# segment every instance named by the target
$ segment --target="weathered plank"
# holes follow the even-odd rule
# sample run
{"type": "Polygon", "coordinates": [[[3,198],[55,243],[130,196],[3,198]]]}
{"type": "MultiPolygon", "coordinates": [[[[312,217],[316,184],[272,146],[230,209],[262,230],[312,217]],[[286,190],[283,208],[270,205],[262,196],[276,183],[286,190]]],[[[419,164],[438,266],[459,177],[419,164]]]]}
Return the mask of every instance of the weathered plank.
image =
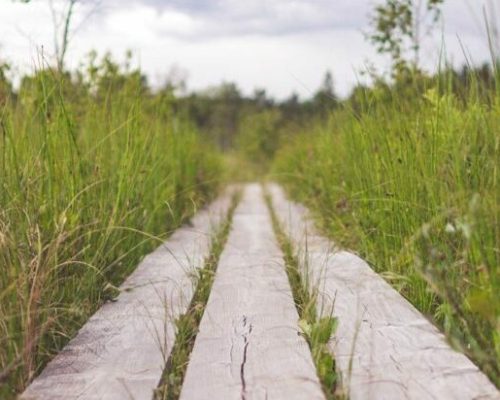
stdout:
{"type": "Polygon", "coordinates": [[[452,349],[441,332],[405,299],[369,267],[367,263],[355,255],[345,251],[338,251],[332,243],[317,233],[306,209],[301,205],[288,201],[280,187],[274,184],[268,186],[277,216],[295,248],[304,273],[310,277],[311,286],[319,292],[318,302],[322,313],[333,313],[340,321],[335,337],[331,341],[330,346],[343,377],[343,385],[352,400],[366,399],[500,399],[500,393],[484,374],[464,355],[452,349]]]}
{"type": "Polygon", "coordinates": [[[213,399],[324,399],[307,343],[298,333],[297,324],[298,318],[284,267],[283,256],[274,237],[270,216],[263,198],[261,185],[252,184],[246,187],[242,201],[236,210],[227,244],[221,256],[212,289],[191,356],[181,394],[181,400],[213,399]]]}
{"type": "Polygon", "coordinates": [[[95,313],[61,352],[46,367],[21,396],[22,400],[91,399],[121,400],[126,399],[151,399],[160,379],[175,338],[174,319],[186,310],[193,293],[191,274],[194,268],[202,268],[204,260],[209,254],[212,232],[226,219],[234,190],[232,187],[208,207],[194,216],[190,226],[184,226],[175,231],[166,242],[142,261],[121,287],[122,291],[115,302],[106,303],[95,313]]]}

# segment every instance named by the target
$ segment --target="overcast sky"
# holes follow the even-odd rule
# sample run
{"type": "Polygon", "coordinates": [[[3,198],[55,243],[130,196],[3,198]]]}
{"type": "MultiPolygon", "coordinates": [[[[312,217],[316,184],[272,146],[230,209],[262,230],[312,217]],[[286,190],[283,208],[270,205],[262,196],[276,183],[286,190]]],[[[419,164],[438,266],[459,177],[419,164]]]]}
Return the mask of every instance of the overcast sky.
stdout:
{"type": "MultiPolygon", "coordinates": [[[[369,29],[368,21],[375,0],[102,0],[100,6],[92,13],[92,0],[83,0],[76,13],[73,25],[75,29],[67,61],[71,67],[77,66],[92,48],[102,54],[109,50],[121,61],[128,48],[135,53],[135,60],[147,74],[153,85],[162,84],[173,67],[179,75],[186,75],[189,90],[200,89],[226,81],[235,81],[248,95],[256,88],[264,88],[273,96],[284,98],[294,92],[306,97],[318,88],[326,70],[332,70],[337,90],[341,95],[347,94],[357,80],[364,79],[358,74],[372,64],[382,71],[387,65],[387,60],[376,55],[364,35],[369,29]]],[[[19,72],[31,69],[36,65],[41,46],[48,58],[52,52],[52,26],[47,0],[34,0],[28,5],[8,0],[0,0],[0,57],[12,63],[19,72]]],[[[489,58],[488,43],[484,28],[482,7],[487,0],[446,0],[444,11],[444,26],[425,42],[422,60],[428,69],[436,68],[443,37],[448,58],[459,66],[464,60],[462,45],[476,65],[489,58]]]]}

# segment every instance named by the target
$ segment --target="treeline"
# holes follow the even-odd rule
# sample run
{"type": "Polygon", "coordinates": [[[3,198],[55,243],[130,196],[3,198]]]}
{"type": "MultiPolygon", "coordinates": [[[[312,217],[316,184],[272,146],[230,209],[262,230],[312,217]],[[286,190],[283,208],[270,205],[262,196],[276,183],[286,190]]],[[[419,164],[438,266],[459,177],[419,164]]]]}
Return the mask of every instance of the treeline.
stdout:
{"type": "Polygon", "coordinates": [[[238,145],[238,135],[246,132],[246,125],[250,122],[249,117],[264,118],[271,124],[276,137],[280,126],[284,127],[280,130],[289,132],[306,127],[312,119],[318,119],[323,118],[337,106],[339,101],[335,92],[333,80],[331,73],[326,71],[322,84],[311,98],[306,100],[300,100],[297,94],[292,94],[289,98],[282,101],[277,101],[268,95],[264,89],[256,89],[252,96],[244,96],[235,83],[227,83],[185,96],[177,99],[177,109],[186,114],[190,120],[194,121],[203,133],[208,136],[223,150],[229,150],[238,145]]]}

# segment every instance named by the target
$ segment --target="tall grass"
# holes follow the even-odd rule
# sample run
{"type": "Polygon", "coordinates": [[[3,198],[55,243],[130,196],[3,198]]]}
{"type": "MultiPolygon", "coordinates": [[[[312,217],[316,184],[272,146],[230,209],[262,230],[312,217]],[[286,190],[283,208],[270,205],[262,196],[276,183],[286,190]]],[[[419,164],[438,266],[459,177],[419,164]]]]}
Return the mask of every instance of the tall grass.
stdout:
{"type": "Polygon", "coordinates": [[[67,341],[101,303],[116,294],[116,286],[131,272],[140,258],[211,196],[216,186],[220,163],[215,153],[200,142],[195,132],[170,112],[169,95],[151,96],[137,72],[122,76],[115,71],[101,75],[97,85],[72,82],[69,76],[46,70],[24,80],[18,95],[4,103],[0,109],[0,398],[13,397],[67,341]]]}
{"type": "Polygon", "coordinates": [[[359,252],[415,305],[439,324],[454,344],[471,357],[496,383],[500,384],[500,179],[500,100],[492,88],[486,96],[480,95],[472,83],[465,97],[459,100],[446,85],[437,84],[426,90],[376,88],[362,93],[364,99],[355,103],[356,108],[346,108],[333,114],[328,123],[300,136],[279,152],[275,164],[275,172],[294,197],[306,202],[315,210],[321,225],[339,244],[359,252]]]}

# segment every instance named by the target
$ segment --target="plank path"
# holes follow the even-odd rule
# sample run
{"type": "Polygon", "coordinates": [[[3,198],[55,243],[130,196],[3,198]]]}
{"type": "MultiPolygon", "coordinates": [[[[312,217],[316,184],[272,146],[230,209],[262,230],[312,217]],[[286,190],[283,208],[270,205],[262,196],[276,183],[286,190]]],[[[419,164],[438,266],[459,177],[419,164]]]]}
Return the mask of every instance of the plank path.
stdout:
{"type": "Polygon", "coordinates": [[[351,400],[406,399],[500,399],[500,393],[484,374],[464,355],[452,349],[446,341],[444,335],[405,299],[369,267],[367,263],[352,253],[336,249],[334,244],[318,233],[305,207],[287,200],[281,187],[269,184],[269,190],[276,215],[295,249],[304,278],[310,282],[310,289],[318,292],[318,309],[321,313],[332,314],[340,320],[337,331],[329,344],[343,379],[344,387],[351,400]]]}
{"type": "Polygon", "coordinates": [[[233,187],[207,208],[198,213],[192,220],[190,226],[182,226],[158,249],[146,257],[121,286],[121,293],[115,301],[104,304],[88,321],[79,332],[31,384],[20,398],[24,400],[103,399],[109,400],[151,399],[160,379],[175,339],[174,320],[186,311],[193,293],[193,286],[191,276],[195,269],[203,266],[205,258],[209,255],[212,234],[225,220],[232,201],[233,187]]]}
{"type": "MultiPolygon", "coordinates": [[[[383,399],[500,399],[499,392],[483,373],[464,355],[452,349],[438,329],[356,255],[336,248],[332,242],[317,232],[306,208],[287,199],[280,186],[268,185],[276,216],[294,248],[304,280],[312,291],[318,291],[317,309],[320,316],[333,314],[339,321],[338,330],[328,343],[342,377],[342,388],[352,400],[383,399]]],[[[235,211],[228,239],[219,261],[213,285],[189,362],[180,396],[181,400],[221,399],[238,400],[325,399],[307,343],[298,331],[298,316],[287,277],[282,253],[277,242],[261,184],[249,184],[244,187],[243,197],[235,211]]],[[[194,291],[192,273],[202,267],[211,250],[211,235],[226,219],[231,203],[233,188],[192,219],[192,225],[179,228],[166,243],[145,258],[122,286],[117,301],[104,304],[60,353],[54,358],[21,396],[23,400],[75,399],[88,400],[152,399],[175,340],[175,320],[187,310],[194,291]]]]}
{"type": "Polygon", "coordinates": [[[281,251],[274,235],[270,215],[264,200],[261,186],[255,184],[246,186],[240,205],[236,208],[228,241],[220,259],[212,289],[191,356],[181,394],[181,400],[212,399],[277,399],[324,399],[307,343],[298,333],[297,324],[299,317],[295,308],[281,251]]]}

